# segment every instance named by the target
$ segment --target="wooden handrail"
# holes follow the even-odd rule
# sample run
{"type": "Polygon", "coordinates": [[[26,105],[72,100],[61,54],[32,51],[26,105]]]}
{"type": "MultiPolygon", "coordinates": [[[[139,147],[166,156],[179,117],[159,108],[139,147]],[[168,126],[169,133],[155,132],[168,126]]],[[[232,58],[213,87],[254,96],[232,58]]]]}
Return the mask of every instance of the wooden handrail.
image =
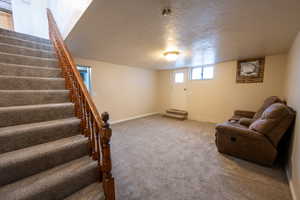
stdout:
{"type": "Polygon", "coordinates": [[[49,26],[49,37],[55,49],[64,78],[65,78],[66,88],[70,90],[70,98],[75,106],[75,114],[81,121],[81,126],[83,134],[89,139],[90,156],[98,162],[100,178],[99,180],[103,182],[103,187],[106,199],[107,200],[114,200],[115,198],[114,179],[111,172],[112,166],[110,150],[110,141],[112,133],[110,126],[108,122],[109,118],[109,114],[105,112],[100,116],[92,99],[82,79],[74,61],[74,60],[65,44],[61,34],[50,9],[47,9],[47,14],[49,26]]]}

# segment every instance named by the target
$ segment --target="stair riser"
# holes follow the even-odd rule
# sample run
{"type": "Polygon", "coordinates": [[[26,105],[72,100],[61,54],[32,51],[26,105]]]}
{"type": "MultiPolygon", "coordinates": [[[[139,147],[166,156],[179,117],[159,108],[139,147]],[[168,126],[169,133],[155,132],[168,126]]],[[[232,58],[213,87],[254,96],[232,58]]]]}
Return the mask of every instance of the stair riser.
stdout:
{"type": "Polygon", "coordinates": [[[4,52],[6,53],[22,55],[27,56],[33,56],[43,58],[56,58],[54,52],[52,52],[42,51],[29,49],[16,46],[12,46],[1,44],[0,45],[0,52],[4,52]]]}
{"type": "Polygon", "coordinates": [[[4,29],[0,29],[0,33],[1,35],[5,35],[18,38],[25,40],[33,41],[45,44],[50,44],[50,41],[46,39],[37,37],[36,36],[28,35],[16,32],[10,31],[4,29]]]}
{"type": "Polygon", "coordinates": [[[178,115],[185,116],[189,115],[188,114],[177,112],[169,111],[165,111],[168,113],[178,115]]]}
{"type": "Polygon", "coordinates": [[[56,69],[38,68],[35,68],[25,67],[14,65],[10,65],[0,64],[0,75],[19,76],[39,77],[48,77],[55,78],[62,77],[61,73],[62,73],[60,69],[58,67],[57,71],[56,69]]]}
{"type": "Polygon", "coordinates": [[[65,81],[62,79],[45,79],[25,78],[5,77],[1,76],[3,77],[0,77],[0,90],[57,90],[64,90],[65,88],[65,81]]]}
{"type": "Polygon", "coordinates": [[[174,114],[170,115],[168,113],[164,115],[166,117],[180,120],[184,120],[188,118],[187,117],[180,115],[172,115],[174,114]]]}
{"type": "Polygon", "coordinates": [[[36,107],[30,106],[30,108],[25,108],[23,107],[19,109],[5,108],[0,108],[0,127],[12,126],[22,124],[32,123],[39,122],[54,120],[67,118],[74,117],[74,106],[72,105],[65,106],[58,106],[36,107]]]}
{"type": "Polygon", "coordinates": [[[102,183],[98,182],[96,182],[82,189],[74,194],[73,194],[65,199],[63,200],[105,200],[105,195],[103,191],[103,187],[102,183]]]}
{"type": "Polygon", "coordinates": [[[70,101],[69,96],[69,92],[36,92],[8,91],[0,91],[0,97],[1,95],[0,102],[0,107],[14,106],[29,105],[41,104],[60,103],[68,102],[70,101]]]}
{"type": "Polygon", "coordinates": [[[52,46],[47,44],[32,42],[30,41],[20,40],[16,38],[8,37],[4,37],[0,35],[0,43],[4,43],[16,45],[21,46],[28,47],[36,49],[51,50],[53,50],[52,46]]]}
{"type": "Polygon", "coordinates": [[[29,157],[21,158],[17,158],[17,160],[13,160],[9,159],[8,161],[0,162],[0,175],[1,173],[0,186],[2,186],[11,183],[18,180],[32,175],[51,168],[64,163],[68,162],[72,160],[77,159],[83,156],[88,155],[87,140],[84,140],[84,142],[78,142],[72,145],[57,148],[55,151],[46,153],[35,154],[37,157],[29,157]]]}
{"type": "Polygon", "coordinates": [[[57,60],[39,59],[41,58],[33,57],[25,57],[16,55],[12,55],[4,54],[0,53],[0,58],[1,62],[11,64],[15,64],[33,66],[46,67],[50,67],[57,68],[59,67],[58,62],[57,60]]]}
{"type": "Polygon", "coordinates": [[[80,120],[74,122],[65,124],[59,124],[48,126],[41,126],[36,128],[19,130],[14,132],[14,134],[0,134],[0,153],[4,153],[36,145],[53,141],[72,136],[77,135],[81,133],[80,124],[80,120]]]}

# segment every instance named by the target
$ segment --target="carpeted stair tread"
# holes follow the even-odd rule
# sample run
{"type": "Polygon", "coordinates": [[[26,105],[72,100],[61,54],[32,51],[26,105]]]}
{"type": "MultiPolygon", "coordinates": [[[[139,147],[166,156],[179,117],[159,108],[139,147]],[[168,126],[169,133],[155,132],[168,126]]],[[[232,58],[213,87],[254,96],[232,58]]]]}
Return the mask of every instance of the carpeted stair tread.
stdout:
{"type": "Polygon", "coordinates": [[[7,36],[19,38],[24,40],[33,41],[41,43],[49,44],[51,43],[49,39],[47,39],[31,35],[25,34],[19,32],[11,31],[6,29],[0,28],[0,35],[5,35],[7,36]]]}
{"type": "Polygon", "coordinates": [[[28,40],[23,38],[12,36],[0,34],[0,43],[6,43],[21,46],[37,49],[48,50],[53,50],[53,48],[50,43],[36,42],[38,41],[28,40]]]}
{"type": "Polygon", "coordinates": [[[188,112],[183,110],[173,109],[169,109],[165,112],[169,113],[181,115],[188,115],[188,112]]]}
{"type": "Polygon", "coordinates": [[[52,67],[57,68],[59,67],[58,62],[59,61],[55,58],[43,58],[32,56],[26,56],[17,54],[13,54],[9,53],[0,52],[0,58],[1,62],[5,63],[16,64],[26,65],[35,66],[52,67]]]}
{"type": "Polygon", "coordinates": [[[67,118],[74,117],[74,104],[72,103],[59,103],[55,104],[48,104],[34,105],[18,106],[4,107],[0,107],[0,127],[20,125],[21,124],[25,124],[39,122],[54,120],[67,118]]]}
{"type": "Polygon", "coordinates": [[[63,78],[45,78],[35,77],[15,76],[6,76],[0,75],[0,90],[61,90],[65,89],[65,79],[63,78]]]}
{"type": "Polygon", "coordinates": [[[70,195],[92,183],[96,182],[98,178],[99,173],[98,171],[97,162],[94,161],[87,156],[76,160],[75,160],[40,173],[26,178],[11,184],[5,186],[0,189],[0,198],[7,200],[57,200],[65,198],[70,195]]]}
{"type": "Polygon", "coordinates": [[[175,114],[171,113],[165,113],[164,116],[166,117],[178,119],[182,120],[186,119],[186,116],[182,115],[175,114]]]}
{"type": "Polygon", "coordinates": [[[63,200],[105,200],[105,196],[104,194],[103,187],[102,183],[98,182],[91,184],[88,186],[84,188],[70,196],[63,200]]]}
{"type": "Polygon", "coordinates": [[[69,90],[0,90],[0,107],[15,106],[28,105],[41,104],[60,103],[69,102],[69,90]]]}
{"type": "Polygon", "coordinates": [[[60,68],[56,68],[50,67],[52,68],[44,67],[33,66],[23,65],[10,64],[4,63],[0,63],[0,75],[15,76],[35,77],[44,77],[53,78],[62,77],[62,72],[60,68]]]}
{"type": "Polygon", "coordinates": [[[81,135],[79,135],[70,137],[50,142],[14,151],[5,153],[0,155],[0,172],[1,176],[0,181],[0,186],[11,183],[18,180],[35,174],[48,169],[52,168],[56,166],[84,156],[88,154],[88,142],[87,138],[81,135]]]}
{"type": "Polygon", "coordinates": [[[28,47],[20,46],[12,44],[4,43],[0,43],[0,52],[2,52],[12,54],[16,54],[26,56],[30,56],[44,58],[56,58],[54,51],[49,51],[45,50],[35,49],[28,47]]]}
{"type": "Polygon", "coordinates": [[[81,133],[80,123],[80,119],[74,117],[70,118],[62,119],[36,123],[26,124],[6,127],[0,128],[0,153],[4,153],[24,148],[31,146],[49,142],[60,139],[77,135],[81,133]]]}

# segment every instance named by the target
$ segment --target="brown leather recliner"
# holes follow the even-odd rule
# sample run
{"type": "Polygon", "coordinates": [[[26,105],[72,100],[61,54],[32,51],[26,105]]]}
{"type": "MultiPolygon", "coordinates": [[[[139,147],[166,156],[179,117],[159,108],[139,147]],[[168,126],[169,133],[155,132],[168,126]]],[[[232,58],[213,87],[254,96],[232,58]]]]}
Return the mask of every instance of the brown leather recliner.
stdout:
{"type": "Polygon", "coordinates": [[[286,105],[282,103],[276,103],[271,105],[262,113],[260,117],[253,121],[249,127],[239,123],[229,122],[222,124],[217,125],[216,130],[216,144],[219,152],[224,153],[261,164],[266,165],[272,165],[277,155],[277,146],[280,140],[292,123],[295,117],[295,111],[286,105]]]}

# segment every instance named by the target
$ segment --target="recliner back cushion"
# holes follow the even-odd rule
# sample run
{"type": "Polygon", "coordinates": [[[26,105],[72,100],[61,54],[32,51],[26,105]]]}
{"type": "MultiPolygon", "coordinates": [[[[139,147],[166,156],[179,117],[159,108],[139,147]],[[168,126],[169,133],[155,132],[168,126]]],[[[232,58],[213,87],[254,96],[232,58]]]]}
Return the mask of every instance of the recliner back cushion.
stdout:
{"type": "Polygon", "coordinates": [[[275,103],[282,103],[282,100],[276,96],[273,96],[269,97],[265,100],[263,104],[260,108],[256,113],[253,118],[253,120],[256,120],[260,118],[265,110],[270,106],[275,103]]]}
{"type": "Polygon", "coordinates": [[[256,131],[263,134],[270,139],[274,146],[278,146],[277,145],[280,139],[290,125],[294,117],[294,112],[293,114],[289,107],[281,103],[275,103],[270,106],[263,112],[262,116],[251,124],[249,128],[252,130],[256,131]]]}

